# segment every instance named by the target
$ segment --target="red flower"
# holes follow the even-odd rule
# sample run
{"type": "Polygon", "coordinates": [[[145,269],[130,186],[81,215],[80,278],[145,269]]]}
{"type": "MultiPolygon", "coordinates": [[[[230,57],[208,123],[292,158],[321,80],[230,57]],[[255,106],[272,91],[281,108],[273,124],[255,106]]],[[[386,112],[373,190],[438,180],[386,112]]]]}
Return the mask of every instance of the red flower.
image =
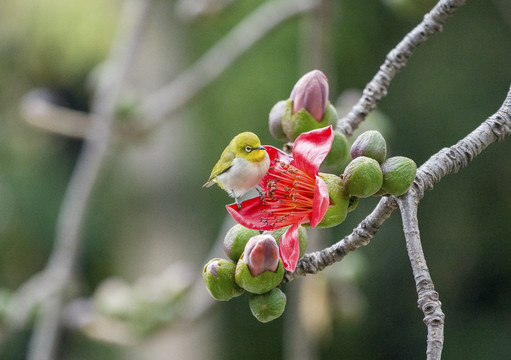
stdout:
{"type": "Polygon", "coordinates": [[[292,157],[281,151],[271,146],[265,146],[270,158],[270,168],[259,184],[263,191],[263,196],[250,199],[242,203],[241,209],[235,204],[226,205],[227,210],[236,221],[246,227],[257,230],[273,230],[292,225],[281,238],[279,245],[279,253],[285,268],[290,271],[294,271],[298,260],[299,252],[298,226],[302,224],[309,224],[312,228],[320,223],[324,216],[330,203],[329,193],[325,181],[317,175],[319,167],[330,150],[333,140],[333,131],[331,126],[301,134],[295,141],[292,153],[292,157]]]}

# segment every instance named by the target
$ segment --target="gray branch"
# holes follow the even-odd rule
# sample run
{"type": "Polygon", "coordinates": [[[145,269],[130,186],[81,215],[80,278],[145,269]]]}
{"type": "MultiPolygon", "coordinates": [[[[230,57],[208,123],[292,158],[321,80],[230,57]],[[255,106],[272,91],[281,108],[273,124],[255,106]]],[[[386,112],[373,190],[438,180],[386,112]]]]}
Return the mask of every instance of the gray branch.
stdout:
{"type": "Polygon", "coordinates": [[[393,198],[383,197],[380,201],[372,213],[365,218],[353,231],[353,232],[332,246],[316,252],[306,254],[300,259],[294,272],[287,271],[283,281],[288,282],[307,274],[315,274],[322,270],[328,266],[340,261],[349,253],[362,246],[367,245],[383,223],[397,207],[396,203],[393,198]]]}
{"type": "Polygon", "coordinates": [[[417,216],[417,209],[419,201],[424,195],[424,191],[433,189],[433,185],[441,180],[444,176],[455,173],[464,167],[488,146],[493,143],[502,141],[511,134],[511,87],[504,102],[499,110],[468,135],[453,146],[443,149],[432,157],[420,167],[412,189],[404,196],[397,199],[402,216],[403,226],[407,249],[413,272],[418,296],[418,305],[424,314],[424,322],[428,329],[427,346],[427,359],[435,360],[441,358],[444,339],[444,315],[441,309],[441,303],[439,299],[439,294],[435,291],[422,248],[417,216]]]}
{"type": "Polygon", "coordinates": [[[338,121],[337,126],[337,130],[349,137],[359,125],[367,116],[371,112],[376,108],[379,102],[386,94],[391,81],[400,70],[405,67],[409,59],[417,47],[442,30],[443,26],[447,20],[458,8],[466,3],[466,0],[440,0],[434,8],[429,13],[425,15],[423,21],[404,37],[402,41],[393,49],[389,52],[383,64],[372,80],[368,83],[363,91],[363,95],[358,102],[349,113],[338,121]]]}
{"type": "Polygon", "coordinates": [[[439,294],[435,291],[433,282],[428,269],[421,243],[417,215],[418,199],[415,192],[411,191],[406,196],[397,199],[402,217],[404,235],[405,235],[407,251],[409,256],[416,285],[416,289],[418,296],[418,306],[423,312],[425,316],[424,321],[427,327],[427,350],[426,352],[428,360],[440,360],[442,351],[444,339],[444,314],[441,308],[441,303],[439,299],[439,294]]]}
{"type": "Polygon", "coordinates": [[[300,260],[294,273],[285,272],[284,282],[288,282],[298,277],[308,274],[314,274],[328,266],[343,259],[346,254],[368,244],[382,224],[399,205],[402,216],[404,231],[408,253],[412,267],[418,295],[418,303],[425,316],[424,321],[428,328],[427,349],[427,359],[440,359],[443,346],[444,315],[442,311],[439,296],[435,289],[427,267],[421,243],[417,217],[417,207],[426,190],[432,190],[434,185],[447,175],[456,173],[470,162],[479,154],[492,143],[503,141],[511,134],[511,86],[500,109],[464,138],[451,147],[443,149],[434,155],[418,169],[415,181],[408,193],[399,198],[391,197],[384,197],[370,215],[359,224],[352,233],[337,243],[326,249],[306,255],[300,260]]]}
{"type": "Polygon", "coordinates": [[[213,81],[221,74],[240,56],[277,26],[292,17],[310,10],[319,4],[318,0],[278,0],[264,3],[235,27],[223,38],[210,49],[196,62],[166,86],[147,96],[140,105],[140,116],[144,121],[143,127],[145,131],[155,128],[163,121],[166,116],[181,107],[189,101],[202,89],[213,81]]]}
{"type": "MultiPolygon", "coordinates": [[[[455,173],[465,166],[487,147],[492,143],[502,141],[511,134],[511,87],[506,98],[500,109],[472,132],[453,146],[443,149],[434,155],[417,170],[416,178],[409,193],[415,192],[417,201],[423,197],[426,190],[432,190],[434,184],[438,182],[447,175],[455,173]]],[[[308,274],[314,274],[328,266],[341,260],[348,253],[368,243],[383,223],[398,206],[394,197],[383,197],[372,213],[368,216],[354,229],[352,233],[330,247],[314,253],[306,254],[298,263],[294,273],[286,273],[284,281],[288,282],[298,277],[308,274]]]]}
{"type": "Polygon", "coordinates": [[[28,360],[50,360],[55,358],[55,352],[58,344],[61,316],[65,300],[65,293],[67,288],[74,276],[77,256],[81,245],[81,231],[91,193],[100,173],[108,148],[110,136],[110,128],[115,116],[115,107],[133,57],[147,14],[150,0],[127,0],[124,10],[120,30],[111,52],[105,71],[112,71],[108,75],[104,73],[101,77],[93,103],[93,113],[97,115],[92,122],[85,144],[63,199],[56,226],[56,236],[54,249],[48,262],[45,272],[51,274],[56,283],[54,290],[43,302],[40,315],[35,323],[34,332],[30,342],[28,360]]]}

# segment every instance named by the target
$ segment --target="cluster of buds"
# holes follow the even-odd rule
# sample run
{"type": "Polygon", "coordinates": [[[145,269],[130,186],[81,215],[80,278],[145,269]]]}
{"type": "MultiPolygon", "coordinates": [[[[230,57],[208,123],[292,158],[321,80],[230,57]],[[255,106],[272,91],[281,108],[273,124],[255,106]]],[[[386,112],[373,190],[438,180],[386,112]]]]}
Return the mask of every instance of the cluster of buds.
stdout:
{"type": "Polygon", "coordinates": [[[203,279],[211,295],[218,300],[228,300],[246,291],[250,293],[249,305],[254,316],[261,322],[271,321],[283,313],[286,299],[279,287],[284,275],[284,270],[294,271],[307,246],[307,238],[304,226],[323,228],[336,226],[344,221],[348,213],[356,208],[360,198],[378,195],[390,195],[399,196],[407,192],[415,178],[417,167],[411,159],[400,156],[388,158],[385,138],[377,131],[367,131],[357,138],[350,149],[345,136],[334,129],[338,119],[336,109],[328,100],[328,80],[322,72],[313,70],[302,77],[296,84],[287,100],[279,101],[272,109],[269,116],[269,124],[271,135],[280,140],[293,142],[292,155],[270,146],[265,146],[271,162],[268,170],[259,183],[261,195],[238,204],[226,205],[227,210],[239,224],[230,229],[224,240],[224,249],[229,259],[213,259],[204,266],[203,279]],[[320,166],[338,169],[335,174],[319,172],[320,166]]]}
{"type": "Polygon", "coordinates": [[[358,137],[351,147],[350,153],[353,160],[347,165],[342,176],[345,190],[350,196],[360,198],[376,195],[389,195],[400,196],[407,192],[415,178],[417,167],[413,160],[402,156],[398,156],[386,158],[387,152],[385,139],[379,132],[375,130],[365,132],[358,137]]]}
{"type": "MultiPolygon", "coordinates": [[[[203,268],[203,280],[210,294],[217,300],[226,301],[238,296],[246,291],[250,293],[249,304],[252,313],[260,322],[267,322],[277,318],[285,311],[286,296],[278,287],[282,281],[284,274],[284,268],[279,255],[278,243],[283,233],[280,229],[273,232],[266,232],[262,234],[258,231],[249,229],[239,224],[232,227],[227,233],[224,239],[224,250],[229,259],[222,259],[216,258],[209,261],[203,268]]],[[[303,254],[307,245],[306,229],[300,228],[301,250],[303,254]]]]}

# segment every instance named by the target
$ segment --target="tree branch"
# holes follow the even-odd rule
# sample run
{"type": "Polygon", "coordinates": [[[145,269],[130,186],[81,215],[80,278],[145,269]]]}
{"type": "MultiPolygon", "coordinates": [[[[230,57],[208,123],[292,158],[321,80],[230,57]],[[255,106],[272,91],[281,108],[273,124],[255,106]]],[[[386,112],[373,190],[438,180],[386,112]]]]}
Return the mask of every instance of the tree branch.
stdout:
{"type": "Polygon", "coordinates": [[[444,320],[445,316],[441,309],[441,303],[439,299],[439,295],[435,290],[426,262],[421,243],[417,215],[418,199],[415,192],[411,191],[403,197],[397,199],[402,216],[403,228],[406,241],[406,245],[416,285],[416,290],[418,294],[418,307],[425,313],[424,322],[427,326],[427,350],[426,352],[428,360],[439,360],[441,357],[444,339],[444,320]]]}
{"type": "Polygon", "coordinates": [[[147,96],[140,105],[140,116],[144,121],[143,127],[146,132],[158,126],[166,116],[191,100],[195,94],[213,81],[240,56],[277,26],[289,18],[310,10],[318,4],[318,0],[278,0],[264,3],[228,33],[224,38],[219,41],[210,49],[194,64],[183,72],[168,85],[147,96]]]}
{"type": "MultiPolygon", "coordinates": [[[[499,110],[468,135],[450,148],[445,148],[434,155],[419,168],[414,182],[409,192],[415,192],[417,201],[423,197],[425,191],[429,190],[446,175],[453,174],[465,166],[488,146],[495,142],[502,141],[511,134],[511,87],[505,100],[499,110]]],[[[373,212],[356,227],[352,233],[330,247],[317,252],[306,254],[298,263],[294,273],[285,273],[284,282],[288,282],[306,274],[314,274],[328,266],[341,260],[348,253],[368,243],[383,223],[398,206],[394,197],[383,197],[373,212]]]]}
{"type": "Polygon", "coordinates": [[[511,134],[511,87],[502,105],[497,112],[490,117],[464,138],[454,145],[448,148],[444,148],[430,158],[418,169],[416,178],[413,186],[419,200],[423,197],[425,192],[433,189],[434,184],[438,183],[444,176],[455,173],[464,167],[492,143],[503,141],[508,136],[511,134]]]}
{"type": "Polygon", "coordinates": [[[393,49],[388,54],[385,61],[371,81],[368,83],[363,91],[363,95],[358,102],[349,113],[338,121],[337,126],[337,130],[349,137],[359,125],[367,116],[371,112],[376,108],[380,100],[387,94],[387,90],[392,80],[395,76],[407,63],[416,48],[434,35],[440,32],[447,19],[461,6],[465,4],[467,0],[440,0],[434,8],[429,13],[425,15],[423,21],[404,37],[402,41],[393,49]]]}
{"type": "Polygon", "coordinates": [[[362,246],[367,245],[383,223],[398,206],[393,198],[383,197],[371,214],[370,214],[354,229],[352,233],[333,245],[325,249],[312,253],[305,254],[298,262],[296,269],[293,273],[286,271],[283,282],[288,282],[307,274],[315,274],[328,266],[340,261],[349,253],[362,246]]]}
{"type": "Polygon", "coordinates": [[[55,291],[43,301],[41,314],[36,321],[33,335],[30,342],[28,360],[50,360],[55,358],[55,353],[58,342],[61,314],[65,299],[65,290],[73,277],[80,245],[80,235],[91,193],[99,175],[108,147],[110,135],[110,128],[115,116],[115,106],[122,88],[144,25],[149,6],[150,0],[130,0],[126,2],[122,16],[120,29],[103,73],[100,79],[93,103],[92,112],[97,115],[92,122],[89,133],[65,194],[57,220],[55,246],[47,265],[45,272],[52,274],[51,278],[56,281],[55,291]]]}

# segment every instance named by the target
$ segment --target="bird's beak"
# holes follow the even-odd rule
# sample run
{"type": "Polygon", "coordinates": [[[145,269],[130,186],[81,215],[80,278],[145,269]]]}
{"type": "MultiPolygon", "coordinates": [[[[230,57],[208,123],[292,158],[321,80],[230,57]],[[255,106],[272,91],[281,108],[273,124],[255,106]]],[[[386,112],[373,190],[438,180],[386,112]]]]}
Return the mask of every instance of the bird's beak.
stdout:
{"type": "Polygon", "coordinates": [[[262,150],[266,151],[266,149],[262,146],[261,145],[257,147],[256,146],[255,150],[262,150]]]}

